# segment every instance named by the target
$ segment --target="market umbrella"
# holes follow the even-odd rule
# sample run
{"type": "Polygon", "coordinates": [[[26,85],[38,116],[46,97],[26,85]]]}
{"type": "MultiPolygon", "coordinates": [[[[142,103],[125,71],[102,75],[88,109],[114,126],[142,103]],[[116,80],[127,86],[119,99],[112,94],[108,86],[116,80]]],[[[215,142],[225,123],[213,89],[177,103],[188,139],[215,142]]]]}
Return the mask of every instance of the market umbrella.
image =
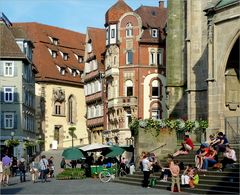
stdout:
{"type": "Polygon", "coordinates": [[[124,151],[125,153],[125,149],[122,148],[117,146],[112,146],[110,147],[106,150],[102,152],[102,155],[106,157],[115,157],[123,154],[124,151]]]}
{"type": "Polygon", "coordinates": [[[67,160],[78,160],[84,157],[84,155],[81,150],[80,150],[77,148],[68,148],[64,150],[62,154],[63,157],[67,160]]]}
{"type": "Polygon", "coordinates": [[[102,151],[107,148],[109,148],[112,146],[96,143],[92,144],[91,144],[78,148],[81,150],[87,152],[93,152],[102,151]]]}

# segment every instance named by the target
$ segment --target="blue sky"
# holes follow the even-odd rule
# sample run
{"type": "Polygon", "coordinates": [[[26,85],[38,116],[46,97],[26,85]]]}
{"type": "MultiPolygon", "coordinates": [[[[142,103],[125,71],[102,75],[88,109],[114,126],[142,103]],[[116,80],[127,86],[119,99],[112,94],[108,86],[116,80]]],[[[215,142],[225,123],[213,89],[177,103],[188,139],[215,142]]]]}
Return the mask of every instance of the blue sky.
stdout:
{"type": "MultiPolygon", "coordinates": [[[[68,29],[79,32],[85,33],[88,26],[93,27],[104,28],[105,16],[106,11],[114,4],[118,1],[116,0],[0,0],[1,7],[0,8],[0,12],[3,12],[8,18],[12,22],[36,22],[50,25],[68,29]]],[[[142,5],[154,6],[158,6],[159,0],[125,0],[126,3],[135,10],[137,8],[142,5]]]]}

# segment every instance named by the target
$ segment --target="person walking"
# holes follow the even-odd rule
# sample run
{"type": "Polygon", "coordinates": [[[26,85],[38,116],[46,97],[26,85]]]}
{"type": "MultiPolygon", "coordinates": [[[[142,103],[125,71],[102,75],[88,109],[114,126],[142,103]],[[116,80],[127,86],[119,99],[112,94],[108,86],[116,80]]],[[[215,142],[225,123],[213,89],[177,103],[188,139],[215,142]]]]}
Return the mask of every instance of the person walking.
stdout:
{"type": "Polygon", "coordinates": [[[48,164],[48,160],[47,160],[45,155],[42,155],[41,159],[39,163],[40,171],[41,179],[42,183],[47,182],[47,175],[49,172],[48,164]]]}
{"type": "Polygon", "coordinates": [[[180,169],[178,165],[174,163],[173,159],[170,163],[170,171],[172,175],[172,179],[171,190],[173,193],[174,191],[175,184],[177,184],[178,192],[181,192],[180,187],[180,180],[179,175],[180,169]]]}
{"type": "Polygon", "coordinates": [[[19,169],[20,173],[19,171],[20,175],[20,182],[26,182],[26,170],[25,159],[23,158],[21,158],[18,165],[19,169]]]}
{"type": "Polygon", "coordinates": [[[3,169],[3,184],[8,185],[9,185],[9,177],[11,173],[10,174],[11,159],[7,154],[7,152],[3,158],[2,157],[3,169]]]}
{"type": "Polygon", "coordinates": [[[38,168],[39,166],[35,159],[34,157],[30,165],[30,167],[31,179],[33,183],[36,183],[39,175],[39,171],[38,168]]]}
{"type": "Polygon", "coordinates": [[[54,166],[53,159],[54,159],[52,155],[48,160],[49,168],[49,177],[52,178],[54,177],[54,166]]]}

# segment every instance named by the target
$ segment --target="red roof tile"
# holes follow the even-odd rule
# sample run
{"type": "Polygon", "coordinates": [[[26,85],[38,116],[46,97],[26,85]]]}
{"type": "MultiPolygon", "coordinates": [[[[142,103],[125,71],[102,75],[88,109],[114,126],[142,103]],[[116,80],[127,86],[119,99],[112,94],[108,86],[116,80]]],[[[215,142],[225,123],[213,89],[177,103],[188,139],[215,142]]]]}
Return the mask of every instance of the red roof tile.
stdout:
{"type": "Polygon", "coordinates": [[[124,0],[119,0],[109,9],[108,10],[105,15],[105,21],[107,25],[111,24],[112,23],[117,23],[120,18],[124,13],[133,11],[132,8],[125,3],[124,0]]]}
{"type": "Polygon", "coordinates": [[[83,84],[79,75],[75,77],[68,72],[67,71],[65,75],[61,75],[59,71],[56,66],[57,64],[61,67],[69,67],[73,69],[77,69],[82,72],[84,68],[84,63],[79,63],[74,53],[78,53],[78,55],[84,56],[84,49],[85,35],[80,33],[65,29],[47,25],[36,23],[14,23],[14,26],[18,26],[22,27],[25,31],[27,35],[32,41],[34,45],[33,58],[33,62],[36,66],[39,72],[36,76],[36,81],[55,81],[68,83],[83,84]],[[48,49],[57,51],[57,57],[53,59],[48,49]],[[67,53],[69,57],[68,60],[64,60],[61,55],[59,51],[62,51],[63,53],[67,53]],[[53,44],[48,36],[58,39],[58,45],[53,44]]]}
{"type": "Polygon", "coordinates": [[[96,56],[97,61],[99,65],[99,70],[104,70],[104,61],[103,56],[102,56],[105,51],[105,29],[96,28],[90,27],[88,27],[88,35],[90,40],[91,38],[92,42],[93,52],[96,56]]]}

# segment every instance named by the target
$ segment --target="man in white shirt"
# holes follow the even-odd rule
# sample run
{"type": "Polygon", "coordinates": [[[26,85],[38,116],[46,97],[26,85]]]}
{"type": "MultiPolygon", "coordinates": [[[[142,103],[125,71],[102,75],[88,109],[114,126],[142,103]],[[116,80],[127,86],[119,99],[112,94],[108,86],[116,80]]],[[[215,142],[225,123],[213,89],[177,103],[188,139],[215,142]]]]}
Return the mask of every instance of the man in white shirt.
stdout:
{"type": "Polygon", "coordinates": [[[49,171],[48,162],[48,160],[47,160],[45,155],[42,155],[41,159],[39,163],[39,165],[41,173],[41,180],[42,182],[46,182],[47,180],[47,175],[49,171]]]}

